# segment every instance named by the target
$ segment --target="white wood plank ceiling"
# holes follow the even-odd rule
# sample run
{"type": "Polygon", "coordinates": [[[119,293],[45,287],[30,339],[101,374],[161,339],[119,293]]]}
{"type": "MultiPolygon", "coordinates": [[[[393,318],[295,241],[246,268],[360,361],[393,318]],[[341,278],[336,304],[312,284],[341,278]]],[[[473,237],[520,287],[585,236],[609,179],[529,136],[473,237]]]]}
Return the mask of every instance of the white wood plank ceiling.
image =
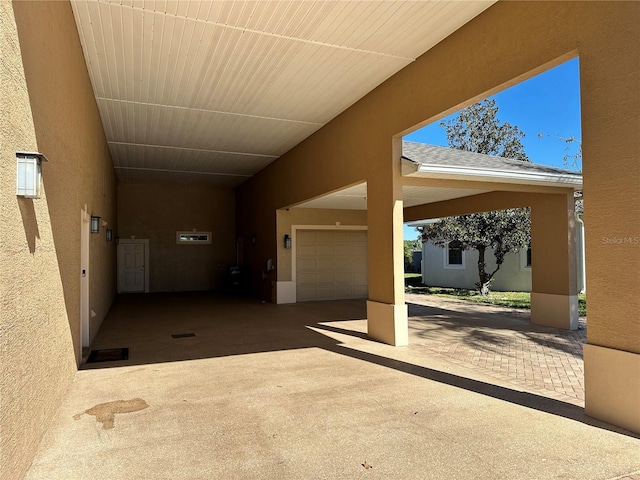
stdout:
{"type": "Polygon", "coordinates": [[[71,0],[87,66],[119,181],[129,183],[195,183],[235,187],[282,155],[406,65],[494,3],[489,1],[238,1],[71,0]]]}
{"type": "MultiPolygon", "coordinates": [[[[294,206],[298,208],[337,209],[367,210],[367,190],[366,183],[361,183],[305,202],[294,206]]],[[[406,185],[402,187],[403,195],[403,206],[408,207],[480,194],[489,192],[490,190],[483,189],[461,188],[449,188],[414,186],[406,185]]]]}

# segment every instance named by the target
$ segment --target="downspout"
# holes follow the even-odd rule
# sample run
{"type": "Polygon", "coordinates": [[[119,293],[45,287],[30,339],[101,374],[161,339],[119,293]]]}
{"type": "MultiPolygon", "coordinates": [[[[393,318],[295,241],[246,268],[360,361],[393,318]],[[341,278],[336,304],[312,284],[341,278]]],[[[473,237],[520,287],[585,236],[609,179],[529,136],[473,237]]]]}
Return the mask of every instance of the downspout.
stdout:
{"type": "Polygon", "coordinates": [[[580,239],[581,237],[580,253],[582,284],[582,289],[579,293],[586,293],[586,267],[585,244],[585,232],[584,223],[580,215],[581,214],[576,214],[576,219],[580,225],[580,239]]]}

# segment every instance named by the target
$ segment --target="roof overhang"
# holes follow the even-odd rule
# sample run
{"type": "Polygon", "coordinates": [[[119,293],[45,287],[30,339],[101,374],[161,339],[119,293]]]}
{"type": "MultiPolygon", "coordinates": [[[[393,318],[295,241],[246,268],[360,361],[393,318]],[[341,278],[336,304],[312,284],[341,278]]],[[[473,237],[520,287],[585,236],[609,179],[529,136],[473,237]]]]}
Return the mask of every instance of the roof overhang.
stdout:
{"type": "Polygon", "coordinates": [[[569,172],[565,173],[533,172],[523,171],[503,170],[491,168],[429,164],[422,164],[403,157],[402,161],[403,167],[403,176],[420,178],[458,180],[504,184],[537,185],[549,187],[572,188],[576,190],[582,189],[582,176],[578,173],[569,172]]]}

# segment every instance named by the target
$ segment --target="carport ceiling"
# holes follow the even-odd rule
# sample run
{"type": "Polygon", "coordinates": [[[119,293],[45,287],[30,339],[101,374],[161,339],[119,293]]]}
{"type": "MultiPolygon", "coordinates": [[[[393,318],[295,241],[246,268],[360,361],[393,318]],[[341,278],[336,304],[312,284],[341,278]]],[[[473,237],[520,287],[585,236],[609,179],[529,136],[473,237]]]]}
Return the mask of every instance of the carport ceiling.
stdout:
{"type": "MultiPolygon", "coordinates": [[[[294,208],[342,209],[359,210],[367,210],[367,188],[366,183],[362,183],[323,196],[297,205],[294,208]]],[[[469,189],[430,187],[404,185],[402,188],[403,194],[403,207],[409,207],[489,192],[491,190],[481,189],[469,189]]]]}
{"type": "Polygon", "coordinates": [[[120,183],[174,183],[203,184],[232,187],[238,185],[316,131],[363,96],[494,3],[475,1],[372,2],[354,1],[108,1],[71,1],[93,89],[120,183]]]}

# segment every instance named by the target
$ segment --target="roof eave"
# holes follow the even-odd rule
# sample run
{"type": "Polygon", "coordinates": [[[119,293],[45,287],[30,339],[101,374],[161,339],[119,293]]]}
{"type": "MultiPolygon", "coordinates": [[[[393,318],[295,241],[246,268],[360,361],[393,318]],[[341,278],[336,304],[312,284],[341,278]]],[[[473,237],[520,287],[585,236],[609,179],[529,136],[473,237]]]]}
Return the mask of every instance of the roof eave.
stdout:
{"type": "Polygon", "coordinates": [[[578,174],[571,174],[531,172],[489,169],[473,167],[463,167],[443,165],[434,165],[416,164],[412,172],[407,168],[408,174],[403,167],[403,176],[415,177],[488,182],[494,183],[511,184],[540,185],[578,190],[582,188],[582,176],[578,174]]]}

